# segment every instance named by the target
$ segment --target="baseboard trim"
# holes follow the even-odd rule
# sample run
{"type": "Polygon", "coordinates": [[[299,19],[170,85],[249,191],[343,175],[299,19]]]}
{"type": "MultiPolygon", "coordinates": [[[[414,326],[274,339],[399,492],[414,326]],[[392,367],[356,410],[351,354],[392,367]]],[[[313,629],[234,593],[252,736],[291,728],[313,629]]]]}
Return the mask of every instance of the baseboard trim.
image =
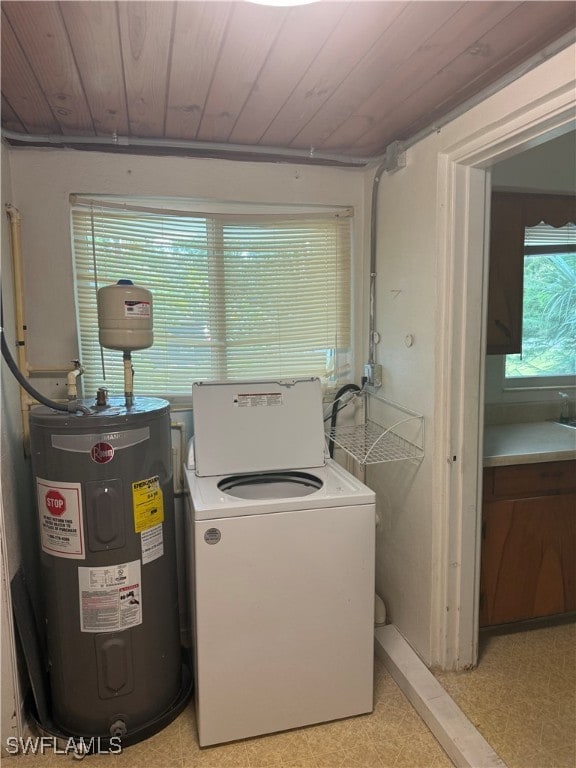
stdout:
{"type": "Polygon", "coordinates": [[[506,768],[506,765],[490,745],[477,730],[416,654],[394,625],[375,628],[375,647],[377,656],[382,659],[388,671],[457,768],[506,768]]]}

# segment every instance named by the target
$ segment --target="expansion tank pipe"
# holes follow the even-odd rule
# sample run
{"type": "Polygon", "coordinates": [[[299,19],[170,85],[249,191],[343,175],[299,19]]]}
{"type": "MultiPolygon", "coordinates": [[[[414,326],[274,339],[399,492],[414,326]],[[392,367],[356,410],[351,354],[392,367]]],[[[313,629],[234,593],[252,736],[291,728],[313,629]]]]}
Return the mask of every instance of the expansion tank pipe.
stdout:
{"type": "Polygon", "coordinates": [[[125,404],[127,409],[131,408],[133,404],[133,370],[131,358],[131,352],[128,350],[123,351],[124,375],[125,404]]]}

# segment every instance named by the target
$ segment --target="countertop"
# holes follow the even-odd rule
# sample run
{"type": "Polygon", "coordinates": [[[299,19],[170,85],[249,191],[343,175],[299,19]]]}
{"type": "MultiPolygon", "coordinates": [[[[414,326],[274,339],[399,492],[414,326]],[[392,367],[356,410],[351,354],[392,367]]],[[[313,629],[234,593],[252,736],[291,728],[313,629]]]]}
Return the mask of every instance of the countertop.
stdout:
{"type": "Polygon", "coordinates": [[[484,432],[484,466],[488,467],[576,459],[576,428],[565,426],[552,421],[544,422],[522,423],[486,426],[484,432]]]}

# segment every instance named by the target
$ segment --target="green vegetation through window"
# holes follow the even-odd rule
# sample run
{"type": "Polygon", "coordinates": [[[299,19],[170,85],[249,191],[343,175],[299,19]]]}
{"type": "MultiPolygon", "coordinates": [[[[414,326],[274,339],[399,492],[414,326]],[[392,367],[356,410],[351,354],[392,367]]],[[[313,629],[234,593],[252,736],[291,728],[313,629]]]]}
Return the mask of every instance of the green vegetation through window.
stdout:
{"type": "Polygon", "coordinates": [[[535,379],[535,384],[545,384],[545,379],[576,376],[576,226],[572,224],[557,228],[542,224],[525,229],[522,347],[521,354],[506,355],[505,372],[507,383],[525,383],[530,379],[535,379]]]}

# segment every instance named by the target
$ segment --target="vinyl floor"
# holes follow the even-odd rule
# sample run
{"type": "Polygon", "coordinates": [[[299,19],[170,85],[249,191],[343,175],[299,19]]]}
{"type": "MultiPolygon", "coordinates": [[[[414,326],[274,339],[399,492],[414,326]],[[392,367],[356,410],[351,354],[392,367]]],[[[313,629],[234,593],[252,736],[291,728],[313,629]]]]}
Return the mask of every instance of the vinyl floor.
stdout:
{"type": "MultiPolygon", "coordinates": [[[[390,676],[380,660],[375,661],[375,708],[373,714],[203,749],[197,746],[193,703],[160,733],[115,755],[90,755],[83,760],[85,768],[450,768],[452,763],[390,676]]],[[[576,768],[576,623],[503,635],[484,636],[481,640],[480,663],[474,671],[458,673],[436,673],[437,678],[477,728],[510,768],[576,768]]],[[[44,755],[22,755],[3,759],[4,768],[51,768],[80,764],[70,756],[47,751],[44,755]]]]}
{"type": "Polygon", "coordinates": [[[576,768],[576,622],[504,634],[481,633],[479,663],[475,671],[460,673],[437,673],[436,677],[458,705],[502,759],[509,768],[576,768]]]}

